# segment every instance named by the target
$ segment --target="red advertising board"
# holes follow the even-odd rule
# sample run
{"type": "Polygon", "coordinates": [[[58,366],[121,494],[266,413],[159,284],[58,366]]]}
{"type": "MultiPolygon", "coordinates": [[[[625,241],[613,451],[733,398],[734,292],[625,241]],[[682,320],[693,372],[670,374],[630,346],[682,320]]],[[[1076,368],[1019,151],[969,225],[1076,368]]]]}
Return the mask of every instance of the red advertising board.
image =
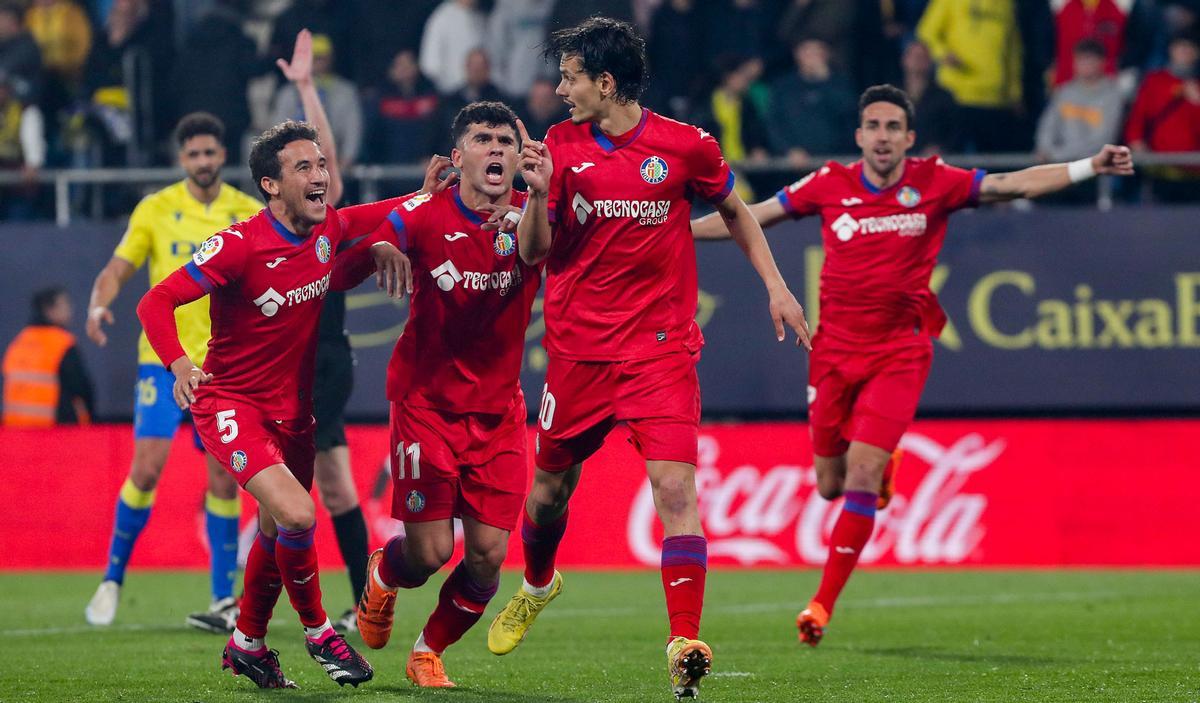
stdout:
{"type": "MultiPolygon", "coordinates": [[[[1191,565],[1200,565],[1200,544],[1193,536],[1195,438],[1200,436],[1200,421],[973,420],[918,422],[903,440],[905,452],[893,505],[879,514],[876,532],[861,561],[880,565],[1191,565]]],[[[794,566],[822,564],[839,506],[817,496],[807,428],[801,423],[709,424],[702,428],[697,476],[701,512],[712,564],[732,566],[794,566]]],[[[101,569],[113,520],[113,500],[128,468],[132,448],[130,427],[118,425],[56,430],[0,430],[0,506],[0,569],[101,569]]],[[[559,559],[568,567],[637,567],[657,565],[660,532],[641,462],[619,429],[584,469],[559,559]]],[[[159,487],[155,509],[132,558],[133,567],[203,567],[206,563],[202,510],[204,466],[187,433],[181,432],[159,487]]],[[[355,476],[375,546],[401,529],[388,515],[391,487],[380,477],[388,446],[386,428],[370,426],[349,428],[355,476]]],[[[324,566],[340,564],[328,516],[321,510],[317,540],[324,566]]],[[[245,537],[253,534],[249,501],[245,501],[245,537]]],[[[519,544],[512,541],[509,564],[520,565],[519,544]]]]}

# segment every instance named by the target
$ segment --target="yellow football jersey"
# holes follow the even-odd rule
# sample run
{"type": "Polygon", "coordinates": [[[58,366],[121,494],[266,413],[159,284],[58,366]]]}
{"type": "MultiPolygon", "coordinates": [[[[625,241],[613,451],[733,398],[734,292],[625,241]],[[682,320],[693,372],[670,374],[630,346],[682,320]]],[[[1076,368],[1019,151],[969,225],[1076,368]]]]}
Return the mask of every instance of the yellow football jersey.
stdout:
{"type": "MultiPolygon", "coordinates": [[[[154,285],[188,262],[200,244],[212,235],[234,223],[251,217],[264,207],[261,202],[224,183],[216,200],[207,206],[194,198],[187,189],[185,180],[144,197],[132,212],[127,230],[113,254],[139,268],[148,260],[150,286],[154,285]]],[[[199,365],[206,356],[210,332],[209,301],[206,297],[176,309],[175,314],[181,344],[191,359],[199,365]]],[[[139,339],[138,363],[162,365],[143,332],[139,339]]]]}

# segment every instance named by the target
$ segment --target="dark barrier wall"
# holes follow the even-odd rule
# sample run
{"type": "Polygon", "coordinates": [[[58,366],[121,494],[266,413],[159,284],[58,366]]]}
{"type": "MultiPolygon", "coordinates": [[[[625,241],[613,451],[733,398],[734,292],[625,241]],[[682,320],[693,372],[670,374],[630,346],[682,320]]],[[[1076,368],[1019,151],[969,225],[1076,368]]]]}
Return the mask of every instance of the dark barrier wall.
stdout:
{"type": "MultiPolygon", "coordinates": [[[[923,412],[950,413],[1056,411],[1185,411],[1197,408],[1200,314],[1200,208],[1145,208],[1113,211],[1038,209],[1028,212],[992,210],[955,215],[934,281],[951,321],[938,345],[934,367],[921,407],[923,412]]],[[[790,343],[775,343],[766,308],[766,297],[749,264],[731,242],[699,245],[701,292],[698,316],[708,341],[699,367],[707,416],[802,413],[807,359],[790,343]]],[[[0,340],[10,341],[28,317],[28,298],[35,288],[55,282],[66,284],[76,300],[76,332],[82,337],[84,307],[92,278],[108,258],[121,232],[116,225],[77,226],[63,231],[50,226],[4,225],[0,229],[6,255],[0,284],[6,308],[0,322],[0,340]]],[[[406,316],[406,304],[387,300],[367,283],[348,298],[348,324],[359,361],[349,415],[362,418],[386,415],[382,381],[388,357],[406,316]]],[[[98,386],[99,414],[109,419],[130,416],[138,330],[133,308],[146,283],[143,270],[115,305],[117,323],[104,350],[84,341],[83,349],[98,386]]],[[[768,234],[771,245],[792,288],[813,318],[819,316],[816,285],[821,259],[817,222],[809,220],[780,226],[768,234]]],[[[530,409],[537,405],[545,365],[539,300],[528,335],[524,384],[530,409]]]]}

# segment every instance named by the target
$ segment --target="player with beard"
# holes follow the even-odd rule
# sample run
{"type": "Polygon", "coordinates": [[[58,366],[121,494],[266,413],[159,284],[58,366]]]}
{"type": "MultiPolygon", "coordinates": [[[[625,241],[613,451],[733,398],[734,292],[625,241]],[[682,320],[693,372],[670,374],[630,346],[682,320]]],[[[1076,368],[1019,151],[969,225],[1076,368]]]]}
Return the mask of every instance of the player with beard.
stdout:
{"type": "MultiPolygon", "coordinates": [[[[112,301],[141,265],[147,263],[152,286],[185,263],[213,232],[259,212],[262,203],[221,181],[221,169],[225,162],[224,127],[218,118],[207,113],[192,113],[180,119],[175,132],[179,164],[185,172],[185,179],[145,197],[132,212],[128,228],[110,260],[94,281],[86,324],[87,336],[102,347],[108,343],[103,323],[113,324],[112,301]]],[[[172,400],[170,391],[174,378],[160,362],[143,333],[138,342],[138,378],[135,390],[134,449],[130,470],[118,494],[114,524],[103,580],[84,611],[88,623],[107,626],[114,620],[131,551],[148,520],[155,497],[155,489],[170,452],[175,431],[187,416],[172,400]]],[[[205,525],[209,545],[212,601],[208,610],[188,615],[187,624],[212,632],[229,633],[239,613],[232,589],[237,570],[237,542],[240,507],[236,483],[211,455],[207,456],[208,488],[205,498],[205,525]]],[[[181,307],[176,314],[183,347],[198,364],[204,362],[210,330],[209,307],[201,301],[181,307]]],[[[196,449],[204,450],[196,436],[196,449]]]]}
{"type": "Polygon", "coordinates": [[[672,689],[677,697],[694,697],[711,664],[712,650],[699,637],[707,561],[707,544],[702,532],[695,488],[700,397],[696,367],[703,339],[695,319],[698,291],[695,251],[688,225],[692,196],[714,204],[767,288],[776,338],[783,341],[786,324],[806,346],[808,332],[801,308],[781,277],[761,230],[734,189],[734,177],[713,137],[699,128],[659,116],[638,103],[647,75],[644,43],[629,24],[595,16],[577,26],[554,33],[547,44],[546,57],[559,61],[561,79],[556,93],[570,106],[570,119],[550,127],[543,144],[523,137],[522,172],[529,189],[529,201],[518,231],[519,254],[531,265],[546,260],[545,343],[549,359],[538,424],[535,476],[522,521],[525,582],[489,628],[489,648],[498,655],[510,652],[521,642],[538,613],[563,590],[563,578],[554,568],[555,556],[568,519],[567,507],[586,459],[596,452],[616,423],[625,423],[644,462],[664,531],[661,572],[669,622],[666,655],[672,689]]]}
{"type": "MultiPolygon", "coordinates": [[[[1069,163],[1041,165],[1014,172],[994,174],[948,166],[939,158],[907,158],[915,140],[912,103],[903,91],[887,84],[868,88],[859,99],[859,125],[854,134],[863,159],[848,165],[831,162],[749,209],[763,227],[812,214],[821,216],[825,260],[820,279],[820,320],[809,365],[808,404],[818,491],[827,500],[846,499],[831,536],[828,556],[818,591],[797,618],[800,641],[815,647],[822,638],[837,600],[874,528],[876,510],[884,508],[893,496],[900,438],[913,419],[932,360],[932,338],[938,336],[947,320],[928,284],[945,237],[948,216],[959,208],[1049,194],[1100,174],[1132,175],[1133,162],[1127,147],[1106,145],[1094,156],[1069,163]]],[[[711,239],[728,237],[726,223],[711,214],[692,223],[695,238],[711,239]]]]}

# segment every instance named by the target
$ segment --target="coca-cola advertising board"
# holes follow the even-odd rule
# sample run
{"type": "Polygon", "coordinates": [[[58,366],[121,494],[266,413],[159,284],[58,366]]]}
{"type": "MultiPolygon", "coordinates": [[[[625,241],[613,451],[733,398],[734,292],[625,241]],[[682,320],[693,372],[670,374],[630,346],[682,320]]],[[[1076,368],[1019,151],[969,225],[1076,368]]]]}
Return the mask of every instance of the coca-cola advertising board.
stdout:
{"type": "MultiPolygon", "coordinates": [[[[1200,566],[1200,542],[1194,539],[1195,438],[1200,436],[1200,420],[959,420],[918,422],[902,440],[904,455],[893,505],[878,514],[875,534],[861,558],[864,564],[907,566],[1200,566]]],[[[711,565],[743,568],[818,565],[825,560],[829,534],[841,506],[817,495],[808,430],[803,423],[708,424],[701,428],[697,484],[711,565]]],[[[101,569],[113,520],[113,500],[128,468],[132,443],[128,425],[53,430],[0,430],[0,505],[0,569],[101,569]]],[[[661,532],[641,460],[619,427],[598,454],[586,463],[558,561],[564,567],[618,568],[658,566],[661,532]]],[[[158,491],[154,512],[132,557],[134,567],[203,568],[207,561],[201,510],[205,468],[187,433],[181,431],[158,491]]],[[[350,427],[354,473],[375,547],[402,528],[388,516],[391,490],[383,473],[388,443],[384,426],[350,427]]],[[[341,564],[328,517],[320,510],[317,541],[324,566],[341,564]]],[[[245,538],[252,536],[251,500],[244,500],[245,538]]],[[[507,565],[521,565],[518,540],[511,541],[507,565]]]]}

